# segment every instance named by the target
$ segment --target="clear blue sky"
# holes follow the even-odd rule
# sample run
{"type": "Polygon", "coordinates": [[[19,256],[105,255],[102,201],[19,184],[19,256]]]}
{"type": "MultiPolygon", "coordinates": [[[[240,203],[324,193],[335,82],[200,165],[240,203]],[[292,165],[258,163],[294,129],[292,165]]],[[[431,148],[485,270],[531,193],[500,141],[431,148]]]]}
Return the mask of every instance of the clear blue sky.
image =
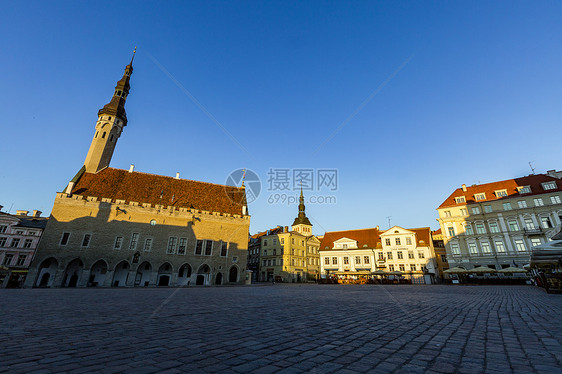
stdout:
{"type": "Polygon", "coordinates": [[[392,225],[438,228],[436,208],[457,186],[510,178],[530,174],[529,160],[538,172],[561,168],[562,68],[562,2],[546,1],[473,2],[365,1],[218,1],[108,2],[92,1],[4,1],[0,18],[2,57],[0,61],[0,113],[1,132],[0,203],[4,209],[38,209],[50,213],[55,196],[81,167],[90,144],[98,109],[108,102],[135,45],[138,47],[126,110],[130,121],[117,145],[111,166],[125,169],[133,162],[139,171],[173,176],[178,170],[182,177],[223,184],[231,170],[248,167],[258,173],[265,185],[260,198],[250,205],[251,233],[277,225],[290,225],[297,213],[297,205],[268,204],[267,175],[269,168],[338,168],[339,190],[328,194],[338,198],[335,204],[307,204],[307,211],[316,232],[389,225],[386,216],[392,216],[392,225]],[[198,107],[159,66],[164,67],[246,149],[247,153],[198,107]],[[325,141],[343,124],[335,136],[325,141]]]}

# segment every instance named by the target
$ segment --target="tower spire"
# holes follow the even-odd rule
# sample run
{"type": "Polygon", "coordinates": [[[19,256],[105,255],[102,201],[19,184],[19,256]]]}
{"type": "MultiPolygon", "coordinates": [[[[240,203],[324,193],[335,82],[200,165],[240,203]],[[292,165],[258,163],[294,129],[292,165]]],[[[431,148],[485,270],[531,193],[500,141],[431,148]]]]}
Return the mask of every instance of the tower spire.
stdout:
{"type": "Polygon", "coordinates": [[[132,65],[136,48],[130,63],[125,67],[125,71],[121,79],[117,82],[112,99],[103,108],[98,111],[98,119],[96,123],[94,137],[84,163],[85,171],[89,173],[96,173],[109,166],[116,144],[117,140],[122,133],[123,127],[127,125],[127,118],[124,106],[130,89],[130,79],[133,69],[132,65]]]}
{"type": "Polygon", "coordinates": [[[302,182],[301,184],[301,190],[298,209],[299,209],[298,215],[295,219],[293,223],[293,226],[300,225],[305,225],[312,226],[305,212],[305,207],[303,191],[302,186],[302,182]]]}
{"type": "Polygon", "coordinates": [[[133,61],[136,51],[136,46],[131,59],[131,61],[125,68],[124,74],[121,79],[117,82],[112,99],[103,108],[98,111],[98,117],[104,114],[111,115],[118,117],[123,121],[123,126],[126,126],[127,122],[127,119],[124,105],[130,90],[130,78],[132,74],[133,70],[133,61]]]}

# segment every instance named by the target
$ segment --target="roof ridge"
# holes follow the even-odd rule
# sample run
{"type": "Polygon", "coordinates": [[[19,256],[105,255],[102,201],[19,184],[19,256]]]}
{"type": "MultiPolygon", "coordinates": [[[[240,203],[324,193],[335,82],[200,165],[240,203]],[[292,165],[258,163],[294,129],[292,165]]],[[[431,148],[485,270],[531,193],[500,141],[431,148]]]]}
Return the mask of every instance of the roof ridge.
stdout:
{"type": "MultiPolygon", "coordinates": [[[[241,187],[232,186],[221,184],[202,181],[193,180],[184,178],[176,178],[172,176],[162,175],[160,175],[152,173],[133,171],[132,173],[149,175],[164,178],[170,178],[176,180],[180,180],[194,182],[201,183],[218,186],[225,187],[231,187],[240,190],[244,189],[241,187]]],[[[124,169],[114,168],[108,167],[103,170],[109,170],[111,169],[124,172],[129,173],[129,171],[124,169]]]]}
{"type": "Polygon", "coordinates": [[[326,231],[326,233],[335,233],[342,232],[357,231],[374,230],[381,231],[381,229],[376,227],[372,228],[354,229],[345,230],[331,231],[326,231]]]}
{"type": "MultiPolygon", "coordinates": [[[[509,178],[501,180],[485,183],[480,184],[466,185],[467,188],[471,188],[483,186],[496,184],[505,182],[510,181],[515,181],[516,179],[520,179],[536,177],[543,176],[541,177],[546,177],[554,179],[558,179],[557,178],[541,173],[537,173],[539,174],[534,174],[518,177],[509,178]]],[[[455,190],[462,189],[462,187],[461,187],[460,187],[455,190]]]]}

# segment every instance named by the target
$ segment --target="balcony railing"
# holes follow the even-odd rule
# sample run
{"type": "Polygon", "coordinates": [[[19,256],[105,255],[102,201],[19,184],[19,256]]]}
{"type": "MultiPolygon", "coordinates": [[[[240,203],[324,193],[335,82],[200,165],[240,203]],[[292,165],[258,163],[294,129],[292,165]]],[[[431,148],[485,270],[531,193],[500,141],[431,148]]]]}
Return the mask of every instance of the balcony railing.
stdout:
{"type": "Polygon", "coordinates": [[[542,234],[543,230],[541,227],[537,227],[533,228],[524,228],[524,233],[527,235],[538,235],[542,234]]]}

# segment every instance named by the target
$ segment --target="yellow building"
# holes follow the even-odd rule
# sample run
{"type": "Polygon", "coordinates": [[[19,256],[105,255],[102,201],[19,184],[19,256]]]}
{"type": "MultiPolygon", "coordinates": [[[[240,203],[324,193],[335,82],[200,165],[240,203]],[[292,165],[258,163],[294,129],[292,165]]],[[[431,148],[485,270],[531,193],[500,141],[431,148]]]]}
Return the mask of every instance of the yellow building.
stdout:
{"type": "Polygon", "coordinates": [[[317,280],[319,276],[319,250],[320,242],[312,233],[312,225],[306,216],[305,211],[304,197],[301,189],[301,192],[298,215],[293,223],[291,232],[286,225],[283,232],[264,236],[261,237],[260,275],[259,279],[262,281],[295,282],[304,282],[317,280]]]}
{"type": "Polygon", "coordinates": [[[109,164],[118,139],[127,123],[124,105],[130,89],[129,81],[133,70],[132,59],[122,78],[117,84],[111,101],[99,111],[92,141],[84,165],[63,191],[57,193],[51,215],[26,280],[26,287],[145,286],[168,286],[226,284],[244,283],[246,276],[247,237],[250,221],[245,200],[245,189],[183,179],[177,174],[173,177],[136,172],[132,164],[129,170],[110,168],[109,164]]]}

